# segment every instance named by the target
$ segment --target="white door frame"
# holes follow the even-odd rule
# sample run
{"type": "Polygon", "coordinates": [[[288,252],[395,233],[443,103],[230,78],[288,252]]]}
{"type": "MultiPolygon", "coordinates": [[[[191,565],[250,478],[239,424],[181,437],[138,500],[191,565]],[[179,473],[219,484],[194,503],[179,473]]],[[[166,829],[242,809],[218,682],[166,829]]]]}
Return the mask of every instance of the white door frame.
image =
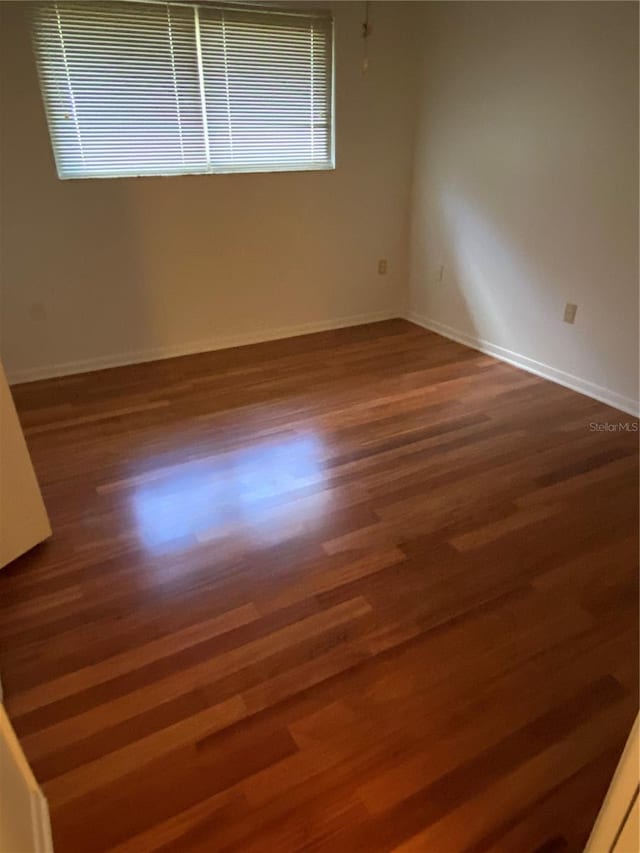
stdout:
{"type": "Polygon", "coordinates": [[[638,793],[640,778],[640,714],[636,719],[590,837],[584,853],[636,853],[640,848],[640,843],[637,837],[637,825],[639,804],[638,793]],[[634,847],[629,847],[629,839],[635,835],[634,847]]]}

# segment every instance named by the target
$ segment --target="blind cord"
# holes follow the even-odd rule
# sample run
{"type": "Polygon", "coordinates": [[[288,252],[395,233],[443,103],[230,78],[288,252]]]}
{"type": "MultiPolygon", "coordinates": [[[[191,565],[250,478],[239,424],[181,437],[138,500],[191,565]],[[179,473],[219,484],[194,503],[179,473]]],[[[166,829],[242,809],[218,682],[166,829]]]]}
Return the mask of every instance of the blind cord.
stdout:
{"type": "Polygon", "coordinates": [[[369,66],[368,41],[371,31],[371,27],[369,21],[369,0],[365,0],[364,7],[365,5],[365,13],[361,31],[363,42],[363,57],[361,70],[362,74],[366,74],[369,66]]]}

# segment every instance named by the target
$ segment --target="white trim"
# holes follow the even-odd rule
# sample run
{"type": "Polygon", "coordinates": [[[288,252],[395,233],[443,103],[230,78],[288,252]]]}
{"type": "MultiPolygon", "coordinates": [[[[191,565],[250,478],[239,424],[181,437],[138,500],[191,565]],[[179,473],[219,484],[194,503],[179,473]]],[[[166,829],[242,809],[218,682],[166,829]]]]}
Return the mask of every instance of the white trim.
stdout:
{"type": "Polygon", "coordinates": [[[0,703],[0,776],[7,787],[7,794],[11,791],[12,795],[3,806],[0,816],[0,845],[4,851],[10,849],[6,845],[7,839],[22,838],[26,841],[30,834],[28,849],[34,853],[53,853],[53,847],[48,804],[35,778],[13,729],[4,705],[0,703]]]}
{"type": "Polygon", "coordinates": [[[34,841],[34,849],[35,853],[54,853],[50,817],[48,803],[41,790],[39,789],[31,791],[31,803],[32,833],[34,841]]]}
{"type": "Polygon", "coordinates": [[[614,391],[521,354],[467,334],[440,322],[411,311],[406,314],[405,319],[442,336],[479,351],[551,381],[637,417],[640,413],[640,403],[632,398],[620,394],[614,391]]]}
{"type": "MultiPolygon", "coordinates": [[[[247,345],[397,318],[399,311],[380,311],[324,321],[315,321],[297,325],[194,341],[189,343],[103,356],[51,365],[7,371],[10,384],[84,373],[114,367],[141,363],[247,345]]],[[[404,315],[405,319],[433,332],[496,358],[637,417],[640,411],[640,404],[633,399],[515,352],[467,334],[410,310],[404,315]]]]}
{"type": "Polygon", "coordinates": [[[398,318],[398,311],[389,310],[349,316],[331,320],[317,321],[265,330],[218,337],[169,346],[159,347],[54,364],[13,370],[7,369],[9,383],[13,384],[94,371],[107,368],[154,361],[185,355],[200,353],[275,340],[369,323],[398,318]]]}
{"type": "MultiPolygon", "coordinates": [[[[601,853],[605,851],[625,853],[624,849],[619,844],[620,838],[638,795],[638,787],[640,776],[638,765],[638,758],[640,742],[640,716],[637,716],[600,811],[585,849],[585,853],[601,853]]],[[[628,848],[626,853],[632,849],[628,848]]]]}

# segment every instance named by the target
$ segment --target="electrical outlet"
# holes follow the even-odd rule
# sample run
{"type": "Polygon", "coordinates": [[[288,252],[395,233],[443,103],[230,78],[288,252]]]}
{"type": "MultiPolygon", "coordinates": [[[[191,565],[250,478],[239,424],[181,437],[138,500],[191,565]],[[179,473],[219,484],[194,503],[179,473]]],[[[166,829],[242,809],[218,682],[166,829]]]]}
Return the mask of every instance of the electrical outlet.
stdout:
{"type": "Polygon", "coordinates": [[[388,270],[388,263],[386,259],[380,259],[378,262],[378,275],[385,275],[388,270]]]}
{"type": "Polygon", "coordinates": [[[576,316],[578,305],[570,303],[566,303],[563,319],[565,323],[574,324],[576,316]]]}

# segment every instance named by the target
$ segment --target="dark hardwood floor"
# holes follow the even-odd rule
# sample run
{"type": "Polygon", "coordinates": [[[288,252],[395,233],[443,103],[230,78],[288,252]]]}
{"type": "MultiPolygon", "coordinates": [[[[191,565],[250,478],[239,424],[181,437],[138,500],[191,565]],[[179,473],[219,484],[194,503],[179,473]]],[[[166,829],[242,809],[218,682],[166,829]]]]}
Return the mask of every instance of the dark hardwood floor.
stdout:
{"type": "Polygon", "coordinates": [[[435,853],[581,851],[638,708],[638,433],[622,430],[594,431],[591,423],[635,424],[627,415],[398,320],[277,342],[17,386],[14,395],[56,535],[0,574],[0,662],[8,711],[50,804],[56,853],[116,851],[426,851],[435,853]]]}

